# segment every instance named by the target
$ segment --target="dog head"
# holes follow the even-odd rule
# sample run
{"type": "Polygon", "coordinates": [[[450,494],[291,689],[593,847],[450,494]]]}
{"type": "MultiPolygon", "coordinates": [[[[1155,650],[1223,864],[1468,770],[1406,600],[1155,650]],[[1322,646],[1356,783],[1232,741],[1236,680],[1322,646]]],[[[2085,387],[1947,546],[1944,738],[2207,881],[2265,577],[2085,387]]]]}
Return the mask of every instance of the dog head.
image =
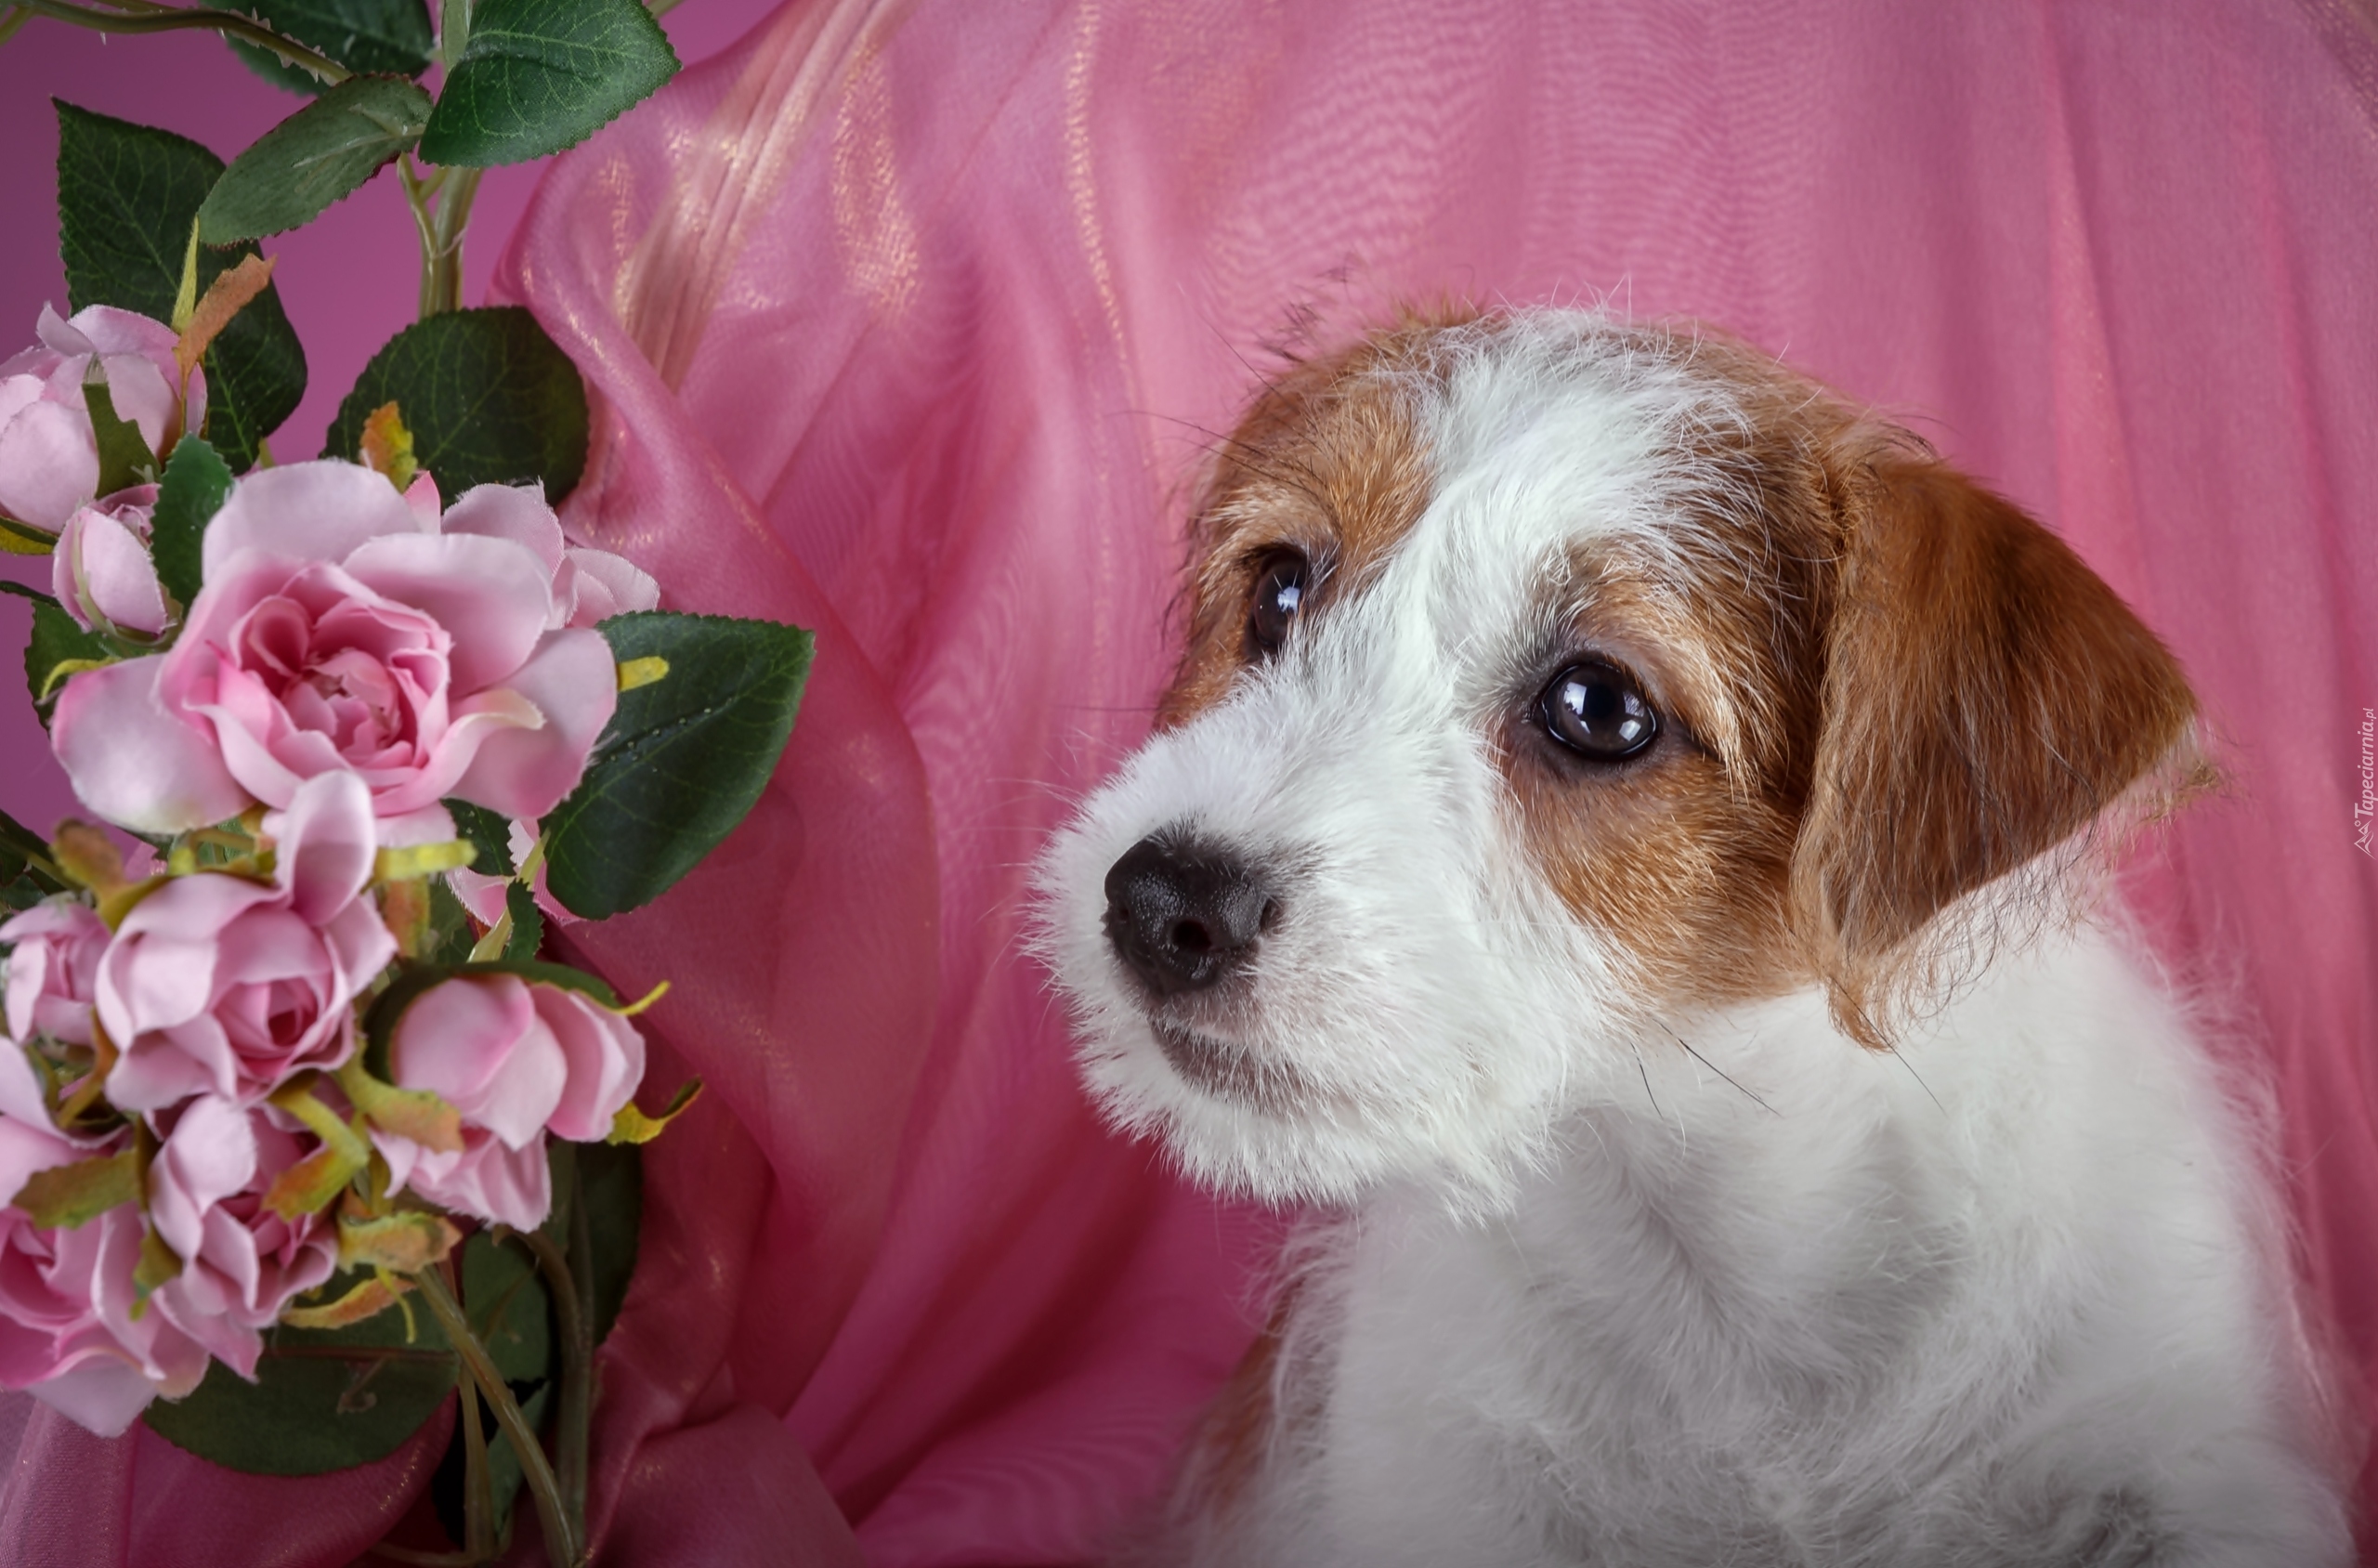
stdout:
{"type": "Polygon", "coordinates": [[[1344,1200],[1382,1177],[1430,1176],[1491,1204],[1558,1115],[1601,1092],[1662,1020],[1815,987],[1848,1039],[1875,1047],[1943,919],[2074,836],[2186,746],[2194,703],[2169,655],[2104,584],[2049,532],[1927,451],[1750,351],[1698,334],[1553,310],[1400,326],[1292,369],[1263,393],[1222,451],[1200,510],[1189,647],[1153,737],[1053,843],[1042,865],[1048,957],[1076,1013],[1087,1080],[1115,1121],[1162,1135],[1194,1173],[1262,1196],[1344,1200]]]}

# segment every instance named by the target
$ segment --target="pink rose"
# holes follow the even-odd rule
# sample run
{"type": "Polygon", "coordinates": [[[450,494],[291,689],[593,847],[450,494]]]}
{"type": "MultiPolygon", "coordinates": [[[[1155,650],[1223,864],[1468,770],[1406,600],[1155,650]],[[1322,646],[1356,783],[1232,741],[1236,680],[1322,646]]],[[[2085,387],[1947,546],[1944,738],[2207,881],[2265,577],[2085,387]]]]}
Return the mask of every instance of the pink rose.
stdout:
{"type": "Polygon", "coordinates": [[[203,585],[171,651],[74,675],[61,693],[51,738],[80,798],[105,817],[145,831],[173,833],[237,815],[254,801],[284,807],[305,778],[350,770],[369,785],[384,843],[444,840],[453,831],[440,798],[454,795],[512,817],[542,817],[573,788],[616,703],[616,664],[598,633],[555,625],[554,566],[512,533],[517,506],[459,503],[438,520],[418,512],[380,476],[355,464],[325,460],[272,469],[242,478],[204,535],[203,585]]]}
{"type": "Polygon", "coordinates": [[[85,627],[145,641],[162,635],[172,617],[150,552],[150,522],[158,487],[143,484],[78,508],[67,521],[53,550],[53,594],[78,623],[85,627]]]}
{"type": "Polygon", "coordinates": [[[5,967],[7,1033],[23,1042],[43,1035],[60,1043],[87,1047],[94,1043],[91,1021],[98,965],[111,937],[106,926],[88,905],[62,898],[43,902],[0,924],[0,943],[14,943],[5,967]]]}
{"type": "MultiPolygon", "coordinates": [[[[194,1388],[205,1373],[208,1351],[160,1311],[133,1314],[143,1222],[137,1207],[127,1203],[72,1229],[37,1227],[14,1206],[0,1209],[0,1388],[27,1391],[100,1436],[117,1436],[158,1393],[178,1398],[194,1388]]],[[[32,1122],[0,1117],[0,1190],[11,1202],[34,1172],[91,1156],[92,1151],[32,1122]]]]}
{"type": "Polygon", "coordinates": [[[581,1141],[603,1138],[642,1081],[645,1046],[634,1026],[574,990],[498,974],[449,980],[428,989],[403,1013],[390,1037],[389,1075],[399,1087],[434,1091],[461,1112],[466,1146],[456,1154],[435,1151],[385,1131],[372,1134],[391,1170],[390,1191],[409,1185],[434,1203],[526,1230],[542,1222],[551,1205],[542,1134],[581,1141]]]}
{"type": "Polygon", "coordinates": [[[615,614],[657,608],[660,594],[655,581],[623,557],[608,552],[568,544],[557,517],[537,486],[516,487],[490,484],[472,488],[444,513],[442,528],[447,534],[468,533],[511,540],[530,550],[547,568],[552,603],[547,624],[553,628],[590,628],[615,614]]]}
{"type": "Polygon", "coordinates": [[[99,477],[98,453],[84,390],[85,375],[95,358],[102,368],[115,412],[137,426],[152,453],[159,450],[170,430],[196,430],[204,419],[206,397],[203,371],[192,370],[184,409],[173,354],[178,336],[168,325],[111,307],[92,306],[63,321],[46,305],[36,329],[40,342],[0,365],[0,512],[47,532],[60,531],[79,506],[94,499],[99,477]]]}
{"type": "Polygon", "coordinates": [[[148,1172],[150,1222],[182,1262],[182,1272],[156,1291],[156,1303],[184,1330],[243,1377],[254,1378],[261,1331],[272,1326],[290,1300],[327,1280],[336,1268],[338,1248],[335,1222],[320,1213],[287,1222],[264,1208],[262,1198],[279,1174],[313,1152],[318,1142],[281,1113],[265,1106],[243,1108],[209,1094],[191,1101],[175,1115],[148,1172]]]}
{"type": "Polygon", "coordinates": [[[353,1051],[353,1000],[395,957],[395,942],[365,892],[372,871],[374,845],[368,791],[355,775],[335,773],[306,781],[278,823],[274,880],[268,883],[223,872],[199,872],[173,879],[136,905],[124,918],[98,968],[97,1015],[121,1052],[105,1083],[108,1099],[124,1112],[158,1111],[193,1094],[214,1094],[244,1105],[258,1101],[299,1070],[336,1068],[353,1051]]]}

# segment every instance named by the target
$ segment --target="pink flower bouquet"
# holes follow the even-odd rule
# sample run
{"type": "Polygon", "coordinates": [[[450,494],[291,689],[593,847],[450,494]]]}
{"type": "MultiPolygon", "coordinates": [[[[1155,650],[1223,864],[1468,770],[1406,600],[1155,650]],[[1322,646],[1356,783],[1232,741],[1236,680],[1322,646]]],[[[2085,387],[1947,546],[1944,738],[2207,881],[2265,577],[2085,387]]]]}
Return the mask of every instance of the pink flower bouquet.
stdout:
{"type": "MultiPolygon", "coordinates": [[[[32,346],[0,364],[0,546],[49,558],[48,592],[0,581],[35,605],[29,692],[86,811],[46,836],[0,816],[0,1380],[108,1436],[137,1421],[207,1459],[264,1473],[312,1473],[385,1457],[460,1395],[449,1561],[490,1561],[509,1542],[512,1497],[526,1487],[551,1561],[581,1560],[594,1355],[634,1256],[634,1151],[684,1106],[640,1110],[647,1052],[634,1014],[600,979],[540,956],[547,920],[604,919],[658,897],[736,827],[764,786],[789,737],[811,648],[794,628],[660,611],[661,587],[627,560],[576,542],[554,508],[584,466],[587,408],[577,372],[524,311],[460,309],[457,254],[479,168],[557,151],[658,87],[675,61],[637,0],[503,8],[501,47],[472,48],[467,4],[373,0],[368,38],[347,0],[317,0],[302,37],[229,12],[190,13],[320,95],[227,167],[178,137],[61,106],[60,187],[72,317],[41,308],[32,346]],[[304,222],[395,160],[424,244],[423,317],[366,366],[319,460],[274,464],[264,440],[302,392],[305,365],[253,241],[304,222]],[[540,67],[539,27],[602,30],[609,61],[597,81],[568,63],[540,67]],[[76,246],[71,237],[132,211],[148,229],[137,245],[76,246]],[[441,66],[438,97],[410,79],[441,66]]],[[[105,29],[173,11],[59,3],[42,12],[105,29]]]]}

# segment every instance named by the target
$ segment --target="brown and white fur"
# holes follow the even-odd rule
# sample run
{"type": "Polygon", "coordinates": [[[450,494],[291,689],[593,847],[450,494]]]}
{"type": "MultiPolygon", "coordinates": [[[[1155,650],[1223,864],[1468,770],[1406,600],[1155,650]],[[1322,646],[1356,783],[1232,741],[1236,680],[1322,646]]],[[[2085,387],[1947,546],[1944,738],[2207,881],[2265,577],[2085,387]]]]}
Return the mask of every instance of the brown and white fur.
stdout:
{"type": "Polygon", "coordinates": [[[1396,327],[1294,368],[1262,395],[1222,452],[1201,510],[1190,645],[1155,736],[1086,806],[1044,859],[1048,956],[1078,1018],[1083,1072],[1104,1111],[1218,1187],[1335,1210],[1301,1241],[1273,1327],[1193,1444],[1152,1561],[1238,1568],[2079,1564],[2320,1568],[2350,1551],[2254,1125],[2169,997],[2085,896],[2091,843],[2189,783],[2194,700],[2165,649],[2061,542],[1923,447],[1750,351],[1693,333],[1549,309],[1396,327]]]}

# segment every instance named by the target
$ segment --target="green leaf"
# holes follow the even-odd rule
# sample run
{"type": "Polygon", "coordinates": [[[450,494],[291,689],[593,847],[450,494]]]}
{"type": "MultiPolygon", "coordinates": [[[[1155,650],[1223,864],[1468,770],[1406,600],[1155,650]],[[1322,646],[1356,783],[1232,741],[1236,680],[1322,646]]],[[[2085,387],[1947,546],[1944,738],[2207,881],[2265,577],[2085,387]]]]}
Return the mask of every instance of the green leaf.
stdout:
{"type": "Polygon", "coordinates": [[[418,140],[431,109],[431,97],[414,83],[393,77],[356,76],[339,84],[264,135],[232,162],[199,208],[199,233],[203,244],[221,246],[295,229],[355,190],[418,140]]]}
{"type": "Polygon", "coordinates": [[[622,694],[578,788],[543,820],[550,892],[565,908],[588,918],[604,918],[647,904],[684,876],[744,818],[771,777],[791,730],[814,648],[810,633],[773,622],[656,612],[616,616],[600,626],[619,660],[659,656],[670,666],[667,678],[622,694]]]}
{"type": "Polygon", "coordinates": [[[557,1243],[569,1246],[572,1224],[568,1201],[575,1170],[577,1200],[585,1206],[588,1251],[583,1273],[589,1283],[592,1332],[598,1346],[616,1321],[634,1273],[638,1253],[642,1208],[642,1151],[634,1145],[610,1145],[599,1143],[575,1143],[555,1138],[547,1142],[556,1209],[543,1229],[557,1243]]]}
{"type": "Polygon", "coordinates": [[[451,817],[458,836],[473,844],[477,853],[471,869],[483,875],[511,877],[516,870],[510,848],[510,821],[498,813],[468,802],[450,798],[443,802],[451,817]]]}
{"type": "Polygon", "coordinates": [[[464,1245],[461,1266],[463,1300],[466,1318],[506,1382],[531,1382],[553,1375],[555,1348],[550,1326],[551,1308],[542,1278],[531,1254],[520,1244],[498,1245],[489,1231],[475,1233],[464,1245]]]}
{"type": "Polygon", "coordinates": [[[543,934],[543,917],[536,903],[533,891],[529,884],[516,881],[506,887],[506,907],[512,921],[511,933],[504,946],[503,956],[507,960],[534,960],[542,945],[543,934]]]}
{"type": "Polygon", "coordinates": [[[45,600],[34,605],[32,632],[24,654],[27,686],[41,721],[46,726],[69,672],[61,672],[60,666],[113,661],[113,656],[100,637],[83,630],[57,602],[45,600]]]}
{"type": "Polygon", "coordinates": [[[228,499],[233,487],[233,475],[211,445],[198,437],[186,437],[176,444],[164,468],[151,520],[151,555],[163,588],[185,612],[194,601],[202,585],[203,537],[207,525],[228,499]]]}
{"type": "MultiPolygon", "coordinates": [[[[418,76],[430,65],[435,41],[429,13],[424,0],[242,0],[235,8],[250,14],[283,36],[307,46],[359,73],[418,76]]],[[[279,85],[307,94],[320,92],[324,85],[309,73],[281,60],[266,49],[233,40],[230,47],[258,74],[279,85]]]]}
{"type": "MultiPolygon", "coordinates": [[[[218,1362],[210,1365],[201,1386],[180,1402],[156,1401],[142,1417],[152,1431],[187,1451],[230,1469],[256,1474],[312,1475],[371,1462],[393,1452],[432,1417],[456,1385],[457,1361],[431,1313],[416,1305],[410,1313],[414,1340],[407,1342],[408,1314],[393,1309],[337,1330],[301,1330],[283,1325],[269,1330],[253,1385],[218,1362]]],[[[338,1275],[314,1294],[326,1302],[356,1283],[351,1275],[338,1275]]]]}
{"type": "Polygon", "coordinates": [[[85,380],[83,391],[99,460],[96,494],[105,496],[151,479],[157,462],[136,424],[118,416],[107,383],[101,378],[85,380]]]}
{"type": "Polygon", "coordinates": [[[395,401],[413,438],[415,458],[450,499],[478,484],[542,480],[548,499],[557,503],[576,485],[583,470],[589,436],[585,386],[576,368],[523,307],[503,307],[441,313],[405,328],[374,356],[332,424],[322,455],[353,460],[359,450],[367,419],[383,404],[395,401]]]}
{"type": "MultiPolygon", "coordinates": [[[[71,310],[100,303],[167,321],[179,290],[191,225],[224,165],[203,146],[171,133],[100,115],[58,101],[59,225],[71,310]]],[[[227,326],[205,354],[209,409],[203,432],[238,473],[254,464],[264,438],[295,409],[306,385],[305,357],[273,287],[268,287],[227,326]]],[[[255,246],[202,253],[197,281],[200,294],[255,246]]]]}
{"type": "Polygon", "coordinates": [[[663,85],[680,67],[667,37],[640,0],[484,0],[472,12],[471,30],[461,59],[451,68],[421,144],[422,156],[436,163],[486,166],[530,161],[574,145],[663,85]]]}

